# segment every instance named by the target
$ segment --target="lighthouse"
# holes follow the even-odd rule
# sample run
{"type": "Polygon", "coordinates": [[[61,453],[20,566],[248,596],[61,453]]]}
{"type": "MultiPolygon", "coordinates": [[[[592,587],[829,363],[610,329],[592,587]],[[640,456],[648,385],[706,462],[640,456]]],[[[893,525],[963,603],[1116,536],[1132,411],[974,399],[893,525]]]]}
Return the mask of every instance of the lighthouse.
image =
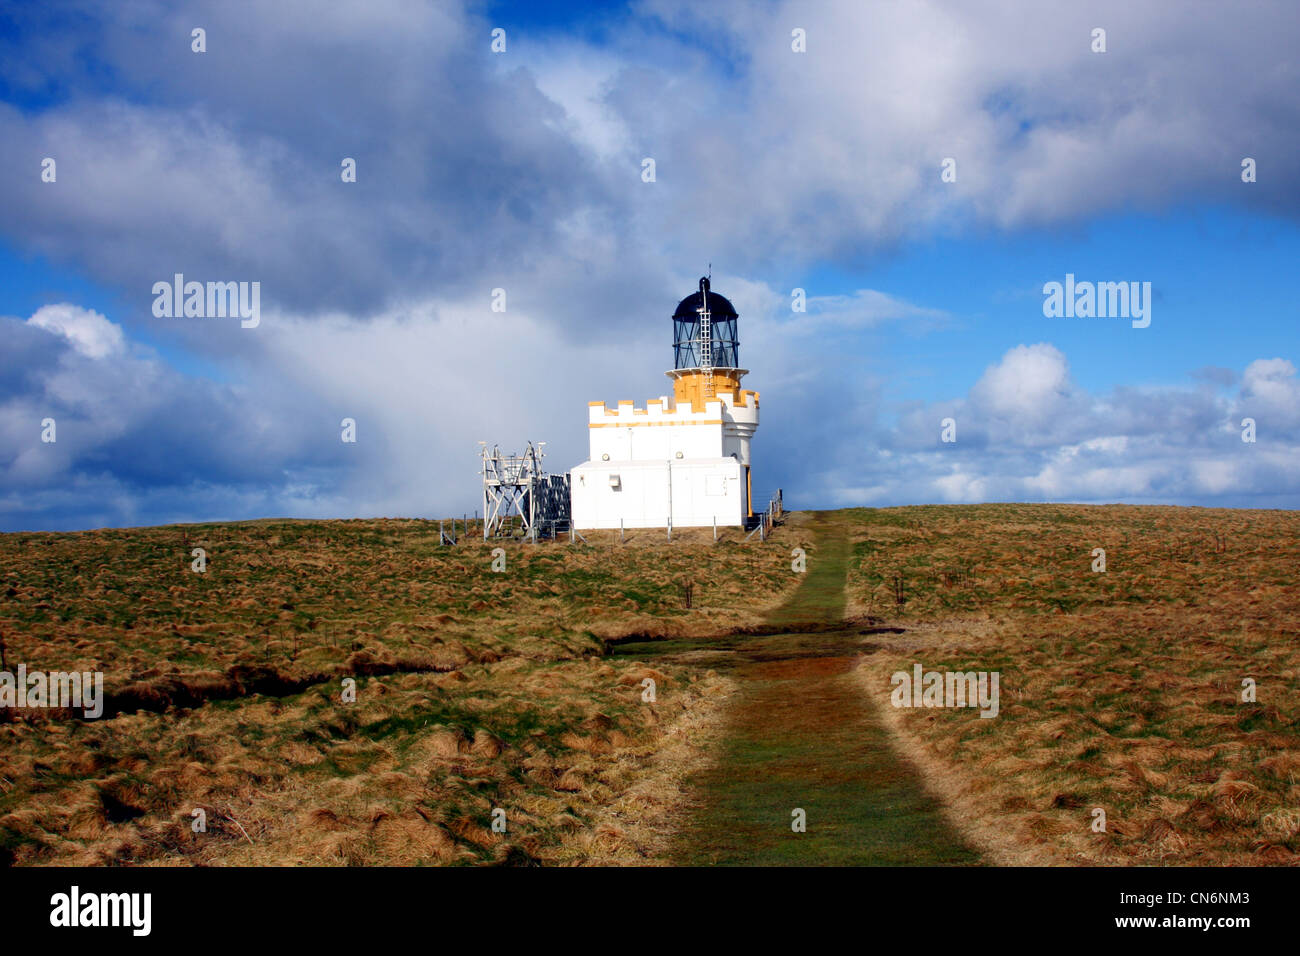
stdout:
{"type": "Polygon", "coordinates": [[[743,389],[740,382],[747,371],[739,366],[736,310],[728,299],[710,289],[710,280],[701,277],[698,290],[680,301],[672,317],[674,365],[667,373],[673,392],[647,401],[643,408],[628,399],[611,408],[603,401],[589,402],[589,459],[570,471],[572,519],[576,529],[597,529],[706,526],[744,526],[752,516],[751,441],[759,422],[759,392],[743,389]]]}

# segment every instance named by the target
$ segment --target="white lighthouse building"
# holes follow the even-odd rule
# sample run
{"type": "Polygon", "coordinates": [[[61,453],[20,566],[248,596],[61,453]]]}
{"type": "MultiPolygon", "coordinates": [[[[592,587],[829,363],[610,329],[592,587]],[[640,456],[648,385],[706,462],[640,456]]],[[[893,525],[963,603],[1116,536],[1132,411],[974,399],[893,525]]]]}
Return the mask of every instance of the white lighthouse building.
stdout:
{"type": "Polygon", "coordinates": [[[570,471],[572,522],[577,529],[711,526],[742,526],[753,516],[750,442],[759,422],[759,393],[741,388],[741,379],[748,371],[738,366],[737,313],[728,299],[710,290],[708,278],[701,278],[699,290],[681,301],[674,314],[674,368],[666,373],[672,382],[672,394],[648,400],[640,409],[630,399],[610,408],[602,401],[589,403],[590,458],[570,471]]]}

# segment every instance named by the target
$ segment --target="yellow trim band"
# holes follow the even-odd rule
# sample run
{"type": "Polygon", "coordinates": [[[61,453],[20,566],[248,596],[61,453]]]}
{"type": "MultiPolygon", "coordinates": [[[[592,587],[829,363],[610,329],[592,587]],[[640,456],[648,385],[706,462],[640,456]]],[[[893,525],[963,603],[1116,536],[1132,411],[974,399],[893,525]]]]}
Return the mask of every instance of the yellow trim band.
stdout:
{"type": "Polygon", "coordinates": [[[705,425],[720,425],[724,424],[722,419],[716,420],[700,420],[653,422],[647,421],[641,422],[593,423],[589,423],[589,428],[606,428],[629,427],[658,426],[705,425]]]}

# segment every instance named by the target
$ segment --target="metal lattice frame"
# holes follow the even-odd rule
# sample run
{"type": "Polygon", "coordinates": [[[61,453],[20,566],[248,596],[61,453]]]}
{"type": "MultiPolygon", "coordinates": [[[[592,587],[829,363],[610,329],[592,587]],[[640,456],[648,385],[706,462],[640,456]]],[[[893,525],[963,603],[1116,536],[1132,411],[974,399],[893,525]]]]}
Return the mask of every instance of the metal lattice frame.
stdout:
{"type": "Polygon", "coordinates": [[[503,455],[496,445],[489,451],[485,442],[481,451],[483,488],[484,540],[509,533],[512,518],[518,518],[524,537],[535,537],[546,529],[554,534],[559,524],[568,525],[570,516],[570,500],[569,477],[565,475],[546,475],[542,463],[544,442],[533,443],[529,441],[522,455],[503,455]]]}

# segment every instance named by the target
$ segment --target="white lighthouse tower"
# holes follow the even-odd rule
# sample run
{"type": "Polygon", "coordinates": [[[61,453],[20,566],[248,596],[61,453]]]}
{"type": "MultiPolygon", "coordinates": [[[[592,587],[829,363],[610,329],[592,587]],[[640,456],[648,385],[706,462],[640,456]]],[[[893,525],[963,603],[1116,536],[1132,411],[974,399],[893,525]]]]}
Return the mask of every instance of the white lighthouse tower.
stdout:
{"type": "Polygon", "coordinates": [[[672,394],[650,400],[640,409],[629,399],[610,409],[603,401],[589,403],[590,459],[571,469],[572,521],[577,529],[711,526],[743,526],[753,514],[750,443],[759,422],[759,393],[741,388],[741,379],[748,371],[738,366],[737,313],[728,299],[710,290],[709,278],[701,278],[698,291],[683,299],[674,313],[674,368],[666,373],[673,383],[672,394]]]}

